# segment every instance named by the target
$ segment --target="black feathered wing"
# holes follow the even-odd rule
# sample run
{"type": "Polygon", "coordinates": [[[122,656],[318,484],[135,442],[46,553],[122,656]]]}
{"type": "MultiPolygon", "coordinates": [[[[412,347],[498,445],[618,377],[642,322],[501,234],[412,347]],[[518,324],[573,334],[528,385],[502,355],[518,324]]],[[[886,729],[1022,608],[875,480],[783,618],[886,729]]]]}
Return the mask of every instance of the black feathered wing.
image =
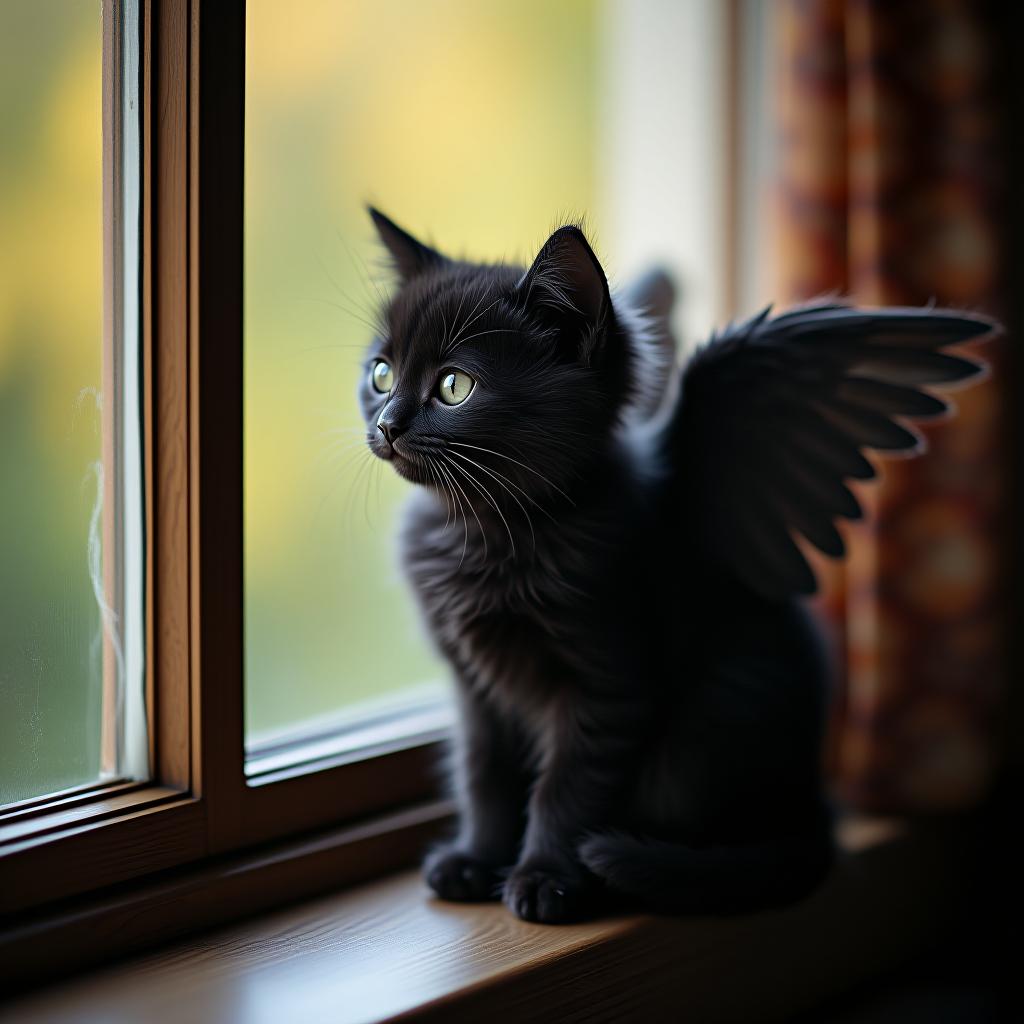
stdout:
{"type": "Polygon", "coordinates": [[[768,310],[718,336],[694,354],[684,368],[678,398],[664,438],[672,476],[673,514],[694,554],[715,571],[731,572],[757,593],[774,600],[815,591],[815,577],[793,536],[798,534],[828,555],[840,557],[845,549],[834,520],[859,518],[862,509],[844,481],[871,479],[876,471],[863,453],[866,448],[907,454],[920,450],[922,441],[905,420],[943,415],[948,405],[924,388],[962,382],[983,372],[980,363],[941,350],[993,332],[993,322],[978,315],[938,309],[891,308],[868,311],[837,304],[803,307],[772,318],[768,310]]]}

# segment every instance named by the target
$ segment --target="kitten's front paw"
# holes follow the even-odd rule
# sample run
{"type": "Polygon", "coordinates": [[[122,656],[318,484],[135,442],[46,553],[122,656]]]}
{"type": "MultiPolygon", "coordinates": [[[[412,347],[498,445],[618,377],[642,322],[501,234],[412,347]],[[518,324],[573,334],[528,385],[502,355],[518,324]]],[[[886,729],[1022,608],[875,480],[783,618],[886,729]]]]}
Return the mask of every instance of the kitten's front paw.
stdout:
{"type": "Polygon", "coordinates": [[[454,848],[446,847],[436,851],[427,858],[424,867],[424,873],[428,884],[440,898],[462,902],[476,902],[500,899],[502,876],[496,868],[454,848]]]}
{"type": "Polygon", "coordinates": [[[591,887],[579,872],[571,868],[567,869],[525,866],[516,869],[505,884],[504,893],[504,902],[518,917],[527,921],[551,924],[571,922],[580,919],[587,912],[591,887]]]}

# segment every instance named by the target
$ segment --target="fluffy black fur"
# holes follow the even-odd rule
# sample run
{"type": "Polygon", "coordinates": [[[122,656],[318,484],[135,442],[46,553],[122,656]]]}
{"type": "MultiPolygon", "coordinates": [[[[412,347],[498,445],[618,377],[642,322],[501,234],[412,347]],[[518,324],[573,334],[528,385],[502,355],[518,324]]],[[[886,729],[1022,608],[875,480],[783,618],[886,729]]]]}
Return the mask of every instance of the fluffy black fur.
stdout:
{"type": "MultiPolygon", "coordinates": [[[[937,350],[991,329],[982,317],[930,309],[862,312],[835,303],[733,326],[676,372],[665,327],[644,323],[610,292],[600,265],[578,226],[557,229],[529,268],[450,261],[371,210],[401,283],[382,316],[387,329],[372,343],[360,397],[372,451],[417,485],[401,535],[403,561],[431,634],[453,670],[461,715],[457,768],[461,823],[457,839],[428,858],[426,879],[439,896],[459,900],[502,898],[523,919],[557,923],[581,916],[609,890],[664,911],[726,913],[780,905],[810,892],[827,871],[833,851],[819,765],[827,680],[815,630],[794,595],[813,589],[813,577],[791,536],[798,532],[831,555],[843,553],[832,519],[860,513],[842,479],[873,474],[860,448],[913,449],[919,439],[891,417],[938,414],[946,407],[918,386],[963,379],[979,366],[937,350]],[[446,406],[438,396],[439,380],[453,368],[468,374],[476,384],[462,405],[446,406]],[[377,393],[369,377],[382,358],[392,369],[390,393],[377,393]]],[[[666,307],[665,281],[653,278],[643,290],[666,307]]]]}

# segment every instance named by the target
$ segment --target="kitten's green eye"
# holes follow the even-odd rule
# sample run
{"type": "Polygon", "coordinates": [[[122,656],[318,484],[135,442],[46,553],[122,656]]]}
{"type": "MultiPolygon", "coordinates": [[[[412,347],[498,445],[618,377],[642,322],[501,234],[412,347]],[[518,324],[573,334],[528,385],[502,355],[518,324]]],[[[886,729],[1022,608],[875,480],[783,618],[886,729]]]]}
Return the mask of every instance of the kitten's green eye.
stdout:
{"type": "Polygon", "coordinates": [[[372,366],[370,377],[372,387],[376,391],[383,394],[390,392],[393,384],[393,373],[389,364],[383,360],[379,360],[372,366]]]}
{"type": "Polygon", "coordinates": [[[462,371],[452,370],[443,374],[439,383],[439,395],[442,401],[451,406],[459,405],[469,396],[474,386],[474,380],[462,371]]]}

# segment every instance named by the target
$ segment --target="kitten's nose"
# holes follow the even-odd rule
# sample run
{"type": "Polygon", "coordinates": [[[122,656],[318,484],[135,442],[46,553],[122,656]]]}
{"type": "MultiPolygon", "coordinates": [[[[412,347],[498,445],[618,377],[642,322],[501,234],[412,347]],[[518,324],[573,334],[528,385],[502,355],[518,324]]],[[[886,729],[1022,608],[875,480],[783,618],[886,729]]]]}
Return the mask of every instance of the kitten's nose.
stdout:
{"type": "Polygon", "coordinates": [[[383,416],[377,422],[378,428],[391,446],[393,446],[395,441],[401,434],[405,432],[406,427],[390,420],[391,419],[383,416]]]}

